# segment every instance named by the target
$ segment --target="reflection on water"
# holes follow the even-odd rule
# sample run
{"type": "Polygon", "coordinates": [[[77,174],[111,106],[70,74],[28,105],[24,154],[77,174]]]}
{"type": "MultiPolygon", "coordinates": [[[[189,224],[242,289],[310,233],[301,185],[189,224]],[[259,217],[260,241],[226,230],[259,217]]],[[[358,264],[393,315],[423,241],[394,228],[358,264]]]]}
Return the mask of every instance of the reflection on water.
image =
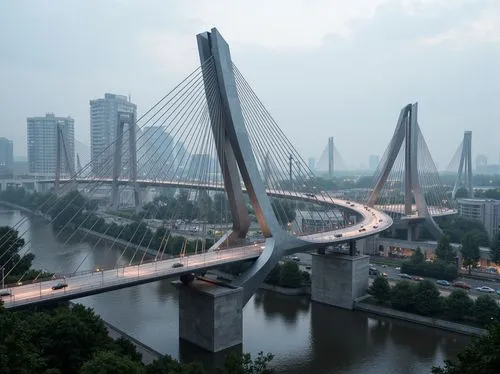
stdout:
{"type": "MultiPolygon", "coordinates": [[[[265,291],[259,291],[250,300],[243,310],[244,338],[243,345],[234,349],[256,354],[260,351],[275,353],[273,364],[279,372],[288,374],[331,373],[359,374],[363,373],[390,374],[402,373],[409,374],[430,373],[430,366],[441,364],[444,359],[452,357],[469,342],[467,337],[389,319],[377,318],[361,313],[345,311],[310,302],[308,297],[289,297],[265,291]]],[[[169,279],[84,298],[77,301],[93,308],[107,321],[160,352],[187,360],[196,358],[213,367],[220,363],[221,355],[208,354],[185,342],[180,344],[178,338],[178,296],[169,279]]],[[[120,257],[121,249],[103,245],[95,247],[76,239],[66,242],[65,238],[56,239],[52,231],[41,219],[30,219],[19,229],[20,233],[26,231],[25,238],[33,238],[32,252],[37,256],[34,262],[35,267],[61,272],[71,272],[80,266],[80,270],[87,270],[97,266],[112,267],[120,257]]],[[[0,208],[0,225],[15,225],[22,216],[18,211],[0,208]]]]}

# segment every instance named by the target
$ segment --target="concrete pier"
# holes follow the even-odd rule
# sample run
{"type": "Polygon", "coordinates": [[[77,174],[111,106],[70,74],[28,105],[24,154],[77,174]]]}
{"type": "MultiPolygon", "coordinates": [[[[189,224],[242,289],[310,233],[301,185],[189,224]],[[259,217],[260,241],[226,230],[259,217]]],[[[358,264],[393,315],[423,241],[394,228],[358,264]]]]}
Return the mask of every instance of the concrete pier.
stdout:
{"type": "Polygon", "coordinates": [[[188,285],[177,284],[179,291],[179,338],[185,340],[211,352],[218,352],[242,343],[242,333],[243,329],[242,320],[242,288],[231,288],[206,281],[196,279],[188,285]]]}
{"type": "Polygon", "coordinates": [[[329,305],[351,310],[354,308],[354,300],[364,295],[368,287],[369,265],[369,256],[364,255],[352,256],[337,254],[312,254],[311,300],[329,305]]]}

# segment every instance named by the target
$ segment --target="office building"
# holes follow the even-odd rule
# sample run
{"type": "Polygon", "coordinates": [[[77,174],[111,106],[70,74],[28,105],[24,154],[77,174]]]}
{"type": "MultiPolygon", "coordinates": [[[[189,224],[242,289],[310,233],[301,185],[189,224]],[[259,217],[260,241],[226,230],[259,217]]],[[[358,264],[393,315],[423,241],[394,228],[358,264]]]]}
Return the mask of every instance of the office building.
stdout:
{"type": "Polygon", "coordinates": [[[10,140],[6,138],[2,137],[0,137],[0,167],[3,167],[12,170],[13,168],[13,142],[10,140]]]}
{"type": "Polygon", "coordinates": [[[140,139],[139,154],[139,174],[147,179],[167,179],[179,172],[179,166],[187,165],[188,161],[188,155],[181,141],[177,141],[169,134],[168,134],[163,126],[147,126],[142,129],[142,135],[140,139]]]}
{"type": "MultiPolygon", "coordinates": [[[[112,164],[118,119],[118,112],[132,113],[137,120],[137,107],[126,96],[106,93],[103,98],[90,100],[90,121],[91,153],[92,173],[96,176],[111,176],[113,168],[112,164]]],[[[124,130],[122,144],[122,175],[125,175],[128,168],[128,129],[125,125],[124,130]]]]}
{"type": "Polygon", "coordinates": [[[58,127],[62,133],[60,158],[62,174],[70,175],[74,169],[75,160],[74,139],[74,119],[70,117],[57,117],[52,113],[48,113],[43,117],[31,117],[27,118],[27,137],[28,167],[29,173],[41,175],[54,176],[56,171],[58,132],[58,127]]]}
{"type": "Polygon", "coordinates": [[[369,169],[373,171],[377,169],[378,165],[380,160],[378,155],[370,155],[369,158],[369,169]]]}
{"type": "Polygon", "coordinates": [[[472,198],[457,199],[458,207],[458,211],[459,215],[464,217],[482,222],[491,240],[492,239],[498,236],[500,229],[500,200],[472,198]]]}

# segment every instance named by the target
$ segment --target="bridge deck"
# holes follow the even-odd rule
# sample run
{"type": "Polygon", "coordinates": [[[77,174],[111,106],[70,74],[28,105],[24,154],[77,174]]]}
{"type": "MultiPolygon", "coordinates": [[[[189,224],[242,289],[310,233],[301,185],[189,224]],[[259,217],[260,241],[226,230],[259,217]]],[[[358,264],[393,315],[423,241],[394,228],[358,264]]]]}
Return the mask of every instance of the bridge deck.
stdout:
{"type": "Polygon", "coordinates": [[[165,260],[124,267],[116,269],[88,273],[72,276],[66,278],[67,288],[59,290],[51,290],[58,280],[53,280],[18,286],[11,288],[12,296],[1,297],[5,308],[20,308],[25,306],[73,299],[118,289],[151,282],[162,279],[176,277],[184,274],[211,268],[225,264],[258,258],[262,251],[261,244],[254,244],[247,246],[227,249],[165,260]],[[183,267],[172,267],[176,263],[182,263],[183,267]]]}

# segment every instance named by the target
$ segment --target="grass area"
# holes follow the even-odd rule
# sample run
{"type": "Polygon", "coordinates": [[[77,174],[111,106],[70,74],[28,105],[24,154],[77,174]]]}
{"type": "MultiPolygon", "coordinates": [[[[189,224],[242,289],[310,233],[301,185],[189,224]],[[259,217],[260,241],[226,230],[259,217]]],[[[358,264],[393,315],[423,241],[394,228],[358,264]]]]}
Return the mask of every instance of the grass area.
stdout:
{"type": "Polygon", "coordinates": [[[370,263],[371,263],[379,265],[385,265],[395,267],[401,266],[401,264],[406,260],[404,259],[399,259],[387,257],[375,256],[370,256],[370,263]]]}

